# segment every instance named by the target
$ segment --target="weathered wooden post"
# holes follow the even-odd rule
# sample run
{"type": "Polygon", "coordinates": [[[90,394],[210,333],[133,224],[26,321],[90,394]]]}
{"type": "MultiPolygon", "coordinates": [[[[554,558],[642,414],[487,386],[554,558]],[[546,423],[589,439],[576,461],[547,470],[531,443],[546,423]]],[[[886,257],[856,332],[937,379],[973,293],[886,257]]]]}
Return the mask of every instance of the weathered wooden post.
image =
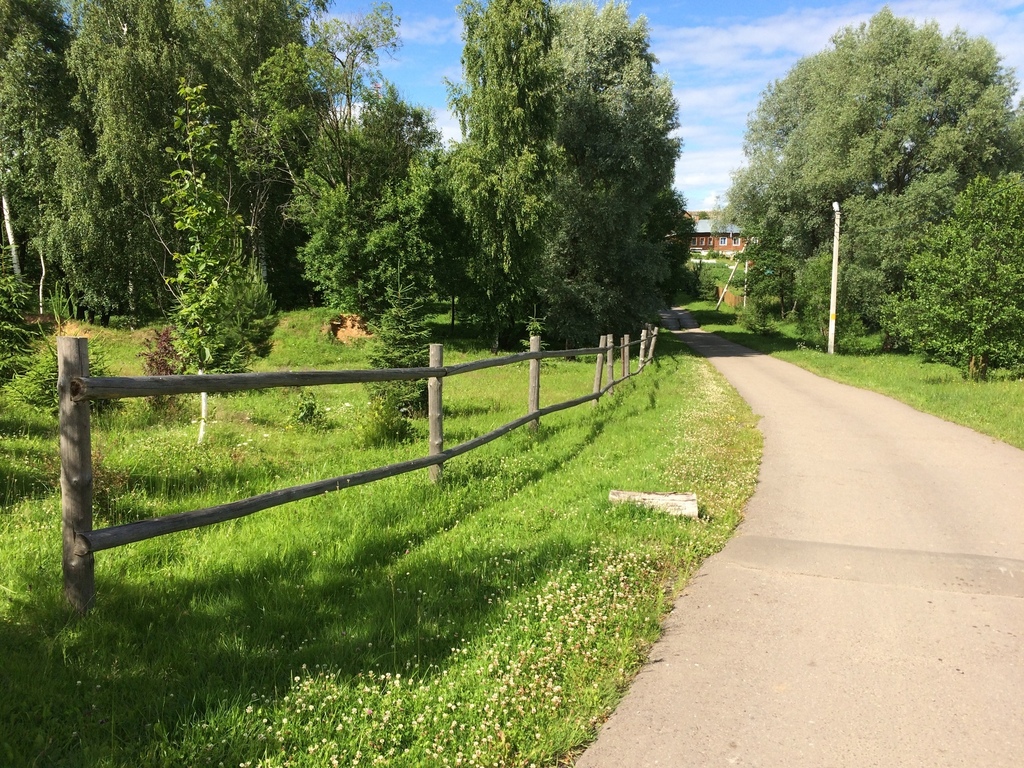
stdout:
{"type": "Polygon", "coordinates": [[[641,341],[638,356],[638,373],[643,370],[646,363],[646,355],[649,335],[646,325],[641,332],[641,341]]]}
{"type": "MultiPolygon", "coordinates": [[[[540,359],[530,359],[529,378],[528,413],[536,413],[540,408],[539,404],[540,392],[540,359]]],[[[533,334],[530,338],[530,353],[541,352],[541,337],[533,334]]],[[[530,430],[536,432],[539,427],[539,418],[528,423],[530,430]]]]}
{"type": "Polygon", "coordinates": [[[647,361],[649,362],[653,360],[654,352],[660,328],[653,328],[652,330],[648,352],[647,361]]]}
{"type": "Polygon", "coordinates": [[[95,596],[94,559],[93,554],[75,555],[76,533],[92,531],[93,474],[91,452],[90,410],[88,401],[75,402],[72,398],[71,384],[73,377],[88,377],[88,342],[86,338],[59,337],[57,341],[58,360],[59,444],[61,471],[63,566],[65,596],[79,614],[85,614],[93,604],[95,596]]]}
{"type": "MultiPolygon", "coordinates": [[[[594,379],[593,394],[599,397],[592,401],[592,407],[596,408],[598,404],[601,390],[602,377],[604,366],[604,352],[598,352],[597,357],[594,379]]],[[[598,347],[605,347],[605,336],[603,335],[599,338],[598,347]]]]}
{"type": "Polygon", "coordinates": [[[614,351],[615,353],[614,334],[608,334],[607,339],[608,352],[606,359],[609,393],[614,394],[615,375],[614,364],[615,358],[614,351]]]}
{"type": "MultiPolygon", "coordinates": [[[[429,456],[439,455],[444,451],[443,440],[443,400],[442,395],[443,379],[439,377],[428,377],[428,384],[429,456]]],[[[434,368],[443,368],[443,344],[429,344],[429,367],[434,368]]],[[[442,464],[436,464],[429,468],[431,481],[435,483],[439,482],[442,474],[442,464]]]]}
{"type": "Polygon", "coordinates": [[[623,344],[622,365],[622,375],[623,379],[628,379],[630,375],[630,334],[625,334],[622,339],[623,344]]]}

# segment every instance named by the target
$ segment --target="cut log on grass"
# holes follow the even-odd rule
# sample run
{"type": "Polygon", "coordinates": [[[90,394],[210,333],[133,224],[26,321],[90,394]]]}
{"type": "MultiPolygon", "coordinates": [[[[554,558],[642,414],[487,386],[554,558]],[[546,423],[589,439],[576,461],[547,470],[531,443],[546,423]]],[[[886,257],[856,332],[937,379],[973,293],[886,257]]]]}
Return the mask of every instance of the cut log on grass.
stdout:
{"type": "Polygon", "coordinates": [[[696,494],[691,492],[678,493],[635,492],[615,490],[611,490],[609,494],[609,502],[614,503],[631,503],[663,511],[676,516],[698,517],[698,506],[696,494]]]}

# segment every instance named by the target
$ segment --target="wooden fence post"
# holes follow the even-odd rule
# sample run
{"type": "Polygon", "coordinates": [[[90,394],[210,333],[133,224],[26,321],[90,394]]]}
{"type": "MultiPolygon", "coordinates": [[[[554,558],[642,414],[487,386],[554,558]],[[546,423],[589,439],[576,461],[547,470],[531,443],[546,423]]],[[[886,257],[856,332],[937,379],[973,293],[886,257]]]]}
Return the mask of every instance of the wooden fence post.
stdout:
{"type": "MultiPolygon", "coordinates": [[[[598,405],[601,388],[604,365],[604,352],[599,352],[597,356],[594,379],[593,394],[599,397],[592,402],[592,407],[596,408],[598,405]]],[[[599,338],[598,347],[603,347],[605,344],[605,336],[603,335],[599,338]]]]}
{"type": "Polygon", "coordinates": [[[76,533],[92,531],[93,474],[91,454],[90,410],[89,401],[72,401],[71,386],[72,377],[88,377],[88,341],[84,338],[59,337],[57,341],[58,358],[59,446],[61,465],[61,483],[64,591],[67,599],[79,614],[86,614],[95,599],[94,557],[91,553],[83,556],[75,555],[76,533]]]}
{"type": "MultiPolygon", "coordinates": [[[[443,379],[438,377],[429,377],[428,382],[428,411],[429,433],[429,455],[433,456],[441,454],[444,448],[443,433],[443,399],[442,395],[443,379]]],[[[429,344],[429,367],[434,368],[443,368],[443,344],[429,344]]],[[[438,464],[429,468],[431,481],[435,483],[439,482],[442,474],[442,465],[438,464]]]]}
{"type": "MultiPolygon", "coordinates": [[[[534,413],[540,410],[539,400],[540,398],[540,359],[530,359],[529,378],[528,409],[528,413],[534,413]]],[[[541,352],[541,337],[533,334],[530,338],[530,352],[541,352]]],[[[539,418],[530,422],[529,429],[535,433],[539,427],[539,418]]]]}
{"type": "Polygon", "coordinates": [[[628,379],[630,375],[630,335],[628,333],[622,337],[623,346],[622,363],[622,375],[623,379],[628,379]]]}
{"type": "Polygon", "coordinates": [[[649,346],[648,354],[647,358],[648,362],[652,361],[653,359],[655,347],[659,332],[659,328],[653,328],[649,346]]]}
{"type": "Polygon", "coordinates": [[[643,370],[646,363],[646,354],[649,336],[647,327],[645,326],[641,332],[641,341],[638,356],[638,373],[643,370]]]}
{"type": "Polygon", "coordinates": [[[615,353],[614,334],[608,334],[607,339],[608,352],[606,360],[608,379],[609,394],[614,394],[615,373],[614,364],[615,358],[614,351],[615,353]]]}

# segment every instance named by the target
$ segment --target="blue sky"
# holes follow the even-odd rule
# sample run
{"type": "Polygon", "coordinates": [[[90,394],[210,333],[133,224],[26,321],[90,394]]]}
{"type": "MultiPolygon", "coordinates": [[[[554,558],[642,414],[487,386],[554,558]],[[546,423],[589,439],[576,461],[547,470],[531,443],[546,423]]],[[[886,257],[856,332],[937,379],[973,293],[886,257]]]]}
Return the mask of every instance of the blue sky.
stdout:
{"type": "MultiPolygon", "coordinates": [[[[675,186],[684,193],[691,209],[712,207],[717,196],[725,197],[733,170],[743,165],[742,143],[747,117],[770,81],[784,77],[797,60],[827,47],[831,36],[841,28],[862,23],[887,4],[897,16],[937,21],[945,34],[958,26],[972,36],[984,36],[993,42],[1007,65],[1024,77],[1024,0],[910,0],[890,2],[773,2],[635,0],[629,4],[631,17],[646,16],[651,30],[652,48],[659,60],[658,70],[671,78],[680,110],[683,151],[676,167],[675,186]]],[[[443,2],[393,0],[392,6],[401,20],[400,34],[404,44],[393,59],[381,62],[385,74],[408,100],[433,109],[438,125],[447,138],[458,138],[458,124],[447,108],[444,78],[460,80],[461,28],[454,0],[443,2]]],[[[334,12],[345,15],[368,11],[372,0],[333,0],[334,12]]]]}

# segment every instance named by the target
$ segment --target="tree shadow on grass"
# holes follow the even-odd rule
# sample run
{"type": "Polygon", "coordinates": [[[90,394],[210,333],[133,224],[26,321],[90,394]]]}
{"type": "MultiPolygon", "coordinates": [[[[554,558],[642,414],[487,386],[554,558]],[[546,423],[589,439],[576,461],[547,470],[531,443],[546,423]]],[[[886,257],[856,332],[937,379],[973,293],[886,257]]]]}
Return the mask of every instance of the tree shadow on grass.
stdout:
{"type": "MultiPolygon", "coordinates": [[[[441,489],[421,482],[394,482],[390,490],[341,504],[343,494],[333,494],[228,524],[228,540],[240,548],[237,561],[203,541],[215,532],[190,532],[97,554],[98,604],[85,619],[73,617],[61,598],[58,567],[43,569],[26,562],[17,577],[37,584],[33,594],[9,598],[0,631],[5,657],[0,673],[0,763],[14,765],[178,765],[207,722],[237,717],[254,696],[276,702],[288,692],[295,676],[328,669],[348,681],[371,672],[399,672],[408,678],[435,672],[453,663],[453,650],[485,633],[505,598],[530,590],[564,565],[586,563],[588,545],[551,521],[510,544],[499,535],[463,537],[466,523],[487,534],[493,521],[473,521],[473,513],[562,469],[598,438],[609,423],[649,409],[659,389],[649,385],[647,396],[629,397],[645,380],[640,376],[595,410],[584,404],[585,429],[558,444],[579,422],[544,420],[536,436],[522,430],[504,439],[507,449],[472,453],[448,463],[441,489]],[[550,451],[522,451],[530,442],[548,446],[550,451]]],[[[252,741],[216,743],[202,757],[231,764],[251,758],[252,741]]],[[[661,345],[655,367],[670,365],[688,353],[674,342],[661,345]]]]}
{"type": "MultiPolygon", "coordinates": [[[[454,649],[483,633],[502,596],[530,586],[564,564],[584,557],[573,543],[555,535],[539,535],[528,545],[506,550],[496,545],[450,550],[412,545],[404,530],[367,531],[350,557],[334,559],[295,549],[276,557],[270,554],[214,575],[118,579],[101,567],[99,603],[85,619],[73,618],[52,589],[14,610],[14,620],[0,623],[0,645],[5,651],[0,720],[0,759],[11,765],[158,765],[155,754],[180,750],[183,741],[196,741],[195,726],[224,708],[241,708],[254,696],[276,700],[289,690],[293,676],[328,668],[345,680],[372,672],[397,672],[407,677],[448,665],[454,649]]],[[[237,745],[217,745],[215,755],[238,762],[237,745]]]]}

